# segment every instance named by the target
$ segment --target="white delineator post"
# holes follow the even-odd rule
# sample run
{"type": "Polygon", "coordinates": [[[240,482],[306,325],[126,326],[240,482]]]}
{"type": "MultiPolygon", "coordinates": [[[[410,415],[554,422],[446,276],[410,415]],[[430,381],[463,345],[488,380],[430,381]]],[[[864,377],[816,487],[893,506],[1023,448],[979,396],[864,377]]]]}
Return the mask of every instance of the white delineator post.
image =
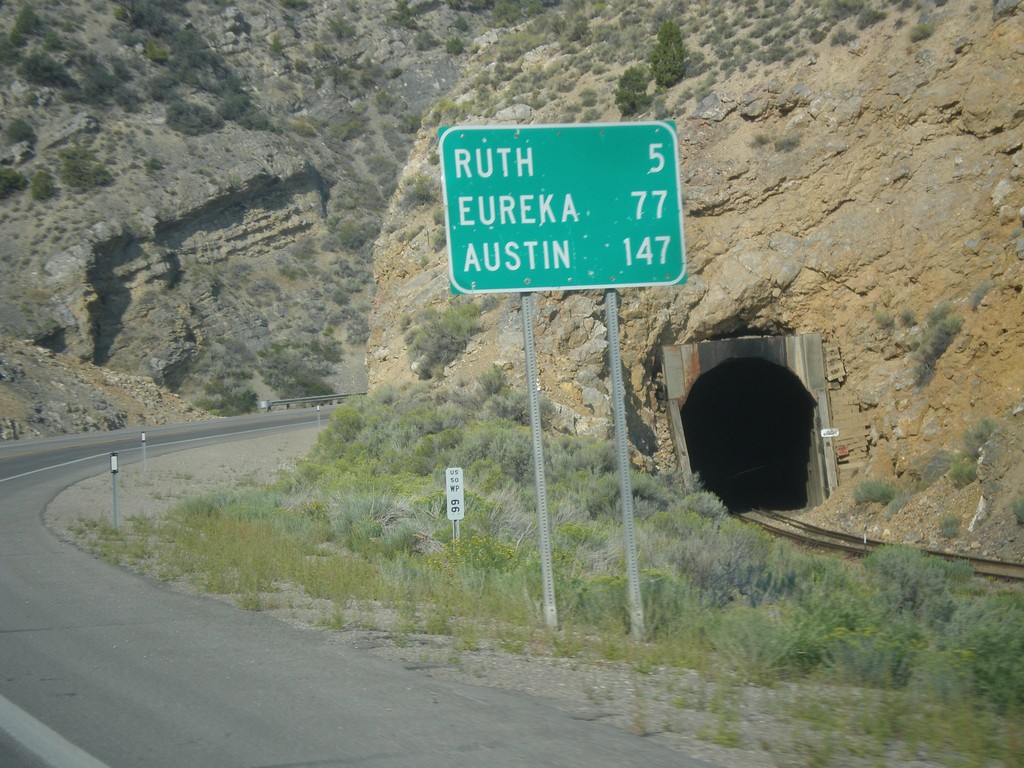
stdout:
{"type": "Polygon", "coordinates": [[[112,452],[109,458],[109,463],[112,480],[113,526],[118,530],[120,526],[120,518],[118,502],[118,453],[112,452]]]}

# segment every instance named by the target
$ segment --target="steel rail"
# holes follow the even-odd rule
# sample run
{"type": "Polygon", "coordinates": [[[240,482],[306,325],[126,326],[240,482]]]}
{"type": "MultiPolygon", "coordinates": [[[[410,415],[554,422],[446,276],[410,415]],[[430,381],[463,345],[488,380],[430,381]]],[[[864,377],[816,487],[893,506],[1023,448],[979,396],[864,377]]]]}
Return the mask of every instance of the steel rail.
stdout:
{"type": "MultiPolygon", "coordinates": [[[[886,546],[886,542],[824,528],[771,511],[759,510],[736,515],[740,519],[760,527],[773,535],[791,540],[805,546],[837,552],[850,556],[862,557],[882,546],[886,546]]],[[[998,560],[917,547],[922,553],[952,561],[962,561],[970,564],[975,575],[1017,582],[1024,581],[1024,564],[998,560]]]]}

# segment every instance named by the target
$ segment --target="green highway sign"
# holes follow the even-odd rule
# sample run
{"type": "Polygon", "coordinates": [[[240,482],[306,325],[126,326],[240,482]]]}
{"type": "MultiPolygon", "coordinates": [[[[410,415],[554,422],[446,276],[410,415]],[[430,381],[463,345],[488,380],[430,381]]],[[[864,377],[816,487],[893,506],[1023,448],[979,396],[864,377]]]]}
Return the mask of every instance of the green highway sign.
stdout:
{"type": "Polygon", "coordinates": [[[454,293],[520,292],[672,285],[687,279],[678,160],[678,143],[674,124],[663,121],[624,123],[509,126],[472,125],[440,128],[439,139],[451,287],[454,293]]]}

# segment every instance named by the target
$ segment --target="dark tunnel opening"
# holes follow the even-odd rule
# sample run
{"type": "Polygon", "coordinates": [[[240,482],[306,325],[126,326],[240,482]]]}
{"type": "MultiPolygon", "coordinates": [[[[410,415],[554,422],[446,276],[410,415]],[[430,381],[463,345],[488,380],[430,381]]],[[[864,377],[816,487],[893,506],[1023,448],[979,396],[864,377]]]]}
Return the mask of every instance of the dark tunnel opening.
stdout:
{"type": "Polygon", "coordinates": [[[809,466],[815,402],[796,375],[786,368],[759,358],[739,358],[726,361],[697,377],[680,412],[691,470],[699,474],[705,489],[718,495],[733,513],[752,509],[793,510],[807,506],[809,466]]]}

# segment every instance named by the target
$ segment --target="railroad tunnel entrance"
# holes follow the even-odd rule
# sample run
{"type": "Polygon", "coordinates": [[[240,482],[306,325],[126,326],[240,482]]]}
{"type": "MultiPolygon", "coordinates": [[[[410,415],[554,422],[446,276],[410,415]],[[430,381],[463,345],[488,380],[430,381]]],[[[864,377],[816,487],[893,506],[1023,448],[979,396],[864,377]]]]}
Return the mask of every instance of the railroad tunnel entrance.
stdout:
{"type": "Polygon", "coordinates": [[[757,508],[784,511],[816,506],[825,500],[837,484],[834,457],[829,440],[831,429],[820,334],[803,335],[733,339],[663,347],[665,381],[674,441],[684,474],[698,473],[705,488],[720,497],[733,513],[757,508]]]}
{"type": "Polygon", "coordinates": [[[702,376],[694,384],[680,414],[688,447],[691,470],[699,475],[706,489],[715,493],[733,512],[753,509],[792,510],[807,507],[807,471],[815,403],[795,374],[785,368],[758,358],[728,360],[702,376]]]}

